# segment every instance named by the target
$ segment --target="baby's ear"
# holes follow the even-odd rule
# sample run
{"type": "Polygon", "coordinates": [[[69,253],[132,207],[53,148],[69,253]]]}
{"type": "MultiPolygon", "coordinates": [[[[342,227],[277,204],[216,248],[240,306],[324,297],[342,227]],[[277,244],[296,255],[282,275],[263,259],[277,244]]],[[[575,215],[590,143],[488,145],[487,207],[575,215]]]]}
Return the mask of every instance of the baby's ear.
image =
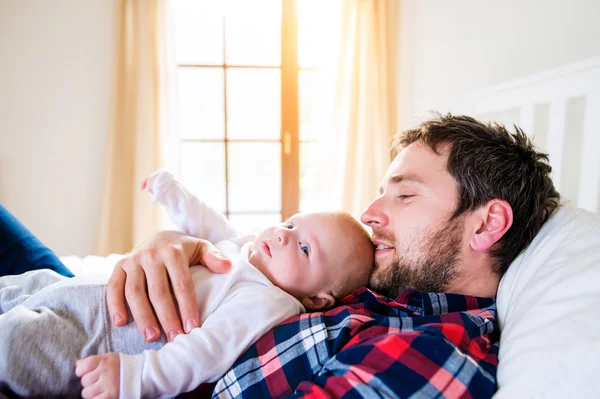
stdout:
{"type": "Polygon", "coordinates": [[[334,305],[335,299],[331,294],[323,292],[324,293],[319,293],[313,296],[307,297],[302,298],[301,302],[307,309],[314,310],[320,310],[328,308],[334,305]]]}

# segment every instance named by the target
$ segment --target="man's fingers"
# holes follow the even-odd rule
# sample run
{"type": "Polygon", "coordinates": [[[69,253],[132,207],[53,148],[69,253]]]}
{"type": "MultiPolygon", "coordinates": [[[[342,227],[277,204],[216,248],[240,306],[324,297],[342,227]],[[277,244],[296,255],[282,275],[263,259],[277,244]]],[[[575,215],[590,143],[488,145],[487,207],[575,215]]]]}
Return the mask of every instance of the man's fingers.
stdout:
{"type": "Polygon", "coordinates": [[[174,294],[176,298],[183,323],[184,330],[187,334],[194,328],[199,326],[199,311],[196,298],[196,294],[188,262],[179,249],[173,246],[168,246],[163,253],[163,258],[173,289],[174,294]]]}
{"type": "Polygon", "coordinates": [[[125,285],[125,296],[129,305],[131,312],[136,324],[142,335],[147,342],[151,342],[160,338],[160,330],[157,322],[155,318],[146,293],[146,283],[144,273],[140,267],[134,267],[126,271],[127,275],[127,279],[125,285]]]}
{"type": "Polygon", "coordinates": [[[210,270],[215,273],[227,273],[231,267],[231,261],[222,255],[220,251],[210,242],[202,240],[198,245],[195,263],[193,264],[201,264],[206,266],[210,270]]]}
{"type": "Polygon", "coordinates": [[[163,266],[161,258],[155,258],[152,265],[146,265],[145,271],[150,301],[161,326],[169,341],[173,341],[176,335],[183,333],[182,323],[178,316],[173,297],[172,298],[167,272],[163,266]]]}
{"type": "Polygon", "coordinates": [[[230,260],[226,258],[219,252],[207,252],[205,259],[206,263],[206,267],[215,273],[226,273],[230,271],[232,265],[230,260]]]}
{"type": "Polygon", "coordinates": [[[107,302],[109,314],[114,325],[118,327],[125,325],[127,321],[127,312],[125,300],[125,293],[124,295],[126,280],[126,274],[121,265],[128,260],[120,260],[115,267],[107,285],[107,302]]]}

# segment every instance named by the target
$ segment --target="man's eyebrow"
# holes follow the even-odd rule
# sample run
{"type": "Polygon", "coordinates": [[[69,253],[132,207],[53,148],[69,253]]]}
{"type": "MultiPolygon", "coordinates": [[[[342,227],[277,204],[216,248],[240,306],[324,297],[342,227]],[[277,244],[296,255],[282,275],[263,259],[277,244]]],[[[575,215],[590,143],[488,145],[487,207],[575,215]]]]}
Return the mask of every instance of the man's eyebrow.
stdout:
{"type": "MultiPolygon", "coordinates": [[[[405,181],[410,182],[411,182],[426,186],[428,184],[421,177],[415,174],[399,174],[401,175],[396,175],[390,178],[389,180],[389,184],[391,185],[398,184],[405,181]]],[[[380,186],[380,194],[383,194],[383,186],[380,186]]]]}

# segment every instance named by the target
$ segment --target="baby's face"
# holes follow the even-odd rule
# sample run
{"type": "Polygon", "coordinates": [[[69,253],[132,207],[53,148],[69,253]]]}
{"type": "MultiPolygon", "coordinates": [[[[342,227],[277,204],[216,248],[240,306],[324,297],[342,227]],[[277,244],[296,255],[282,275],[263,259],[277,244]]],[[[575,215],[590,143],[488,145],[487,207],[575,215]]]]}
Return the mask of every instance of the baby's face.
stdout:
{"type": "Polygon", "coordinates": [[[332,285],[340,276],[343,271],[340,266],[340,259],[345,259],[348,253],[354,249],[343,229],[341,224],[337,221],[335,215],[320,213],[308,213],[294,215],[287,221],[281,224],[268,227],[261,232],[255,241],[249,261],[271,280],[275,284],[297,298],[312,296],[332,285]]]}

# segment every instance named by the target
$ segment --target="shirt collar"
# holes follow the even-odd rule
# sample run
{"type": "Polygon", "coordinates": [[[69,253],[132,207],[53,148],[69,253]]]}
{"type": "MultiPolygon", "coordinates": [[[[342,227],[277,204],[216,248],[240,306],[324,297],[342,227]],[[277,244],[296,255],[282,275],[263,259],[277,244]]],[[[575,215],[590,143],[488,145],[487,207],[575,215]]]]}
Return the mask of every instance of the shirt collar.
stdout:
{"type": "Polygon", "coordinates": [[[495,303],[495,298],[483,298],[458,294],[442,293],[433,293],[423,292],[412,289],[402,291],[395,299],[391,299],[377,293],[365,287],[363,287],[344,298],[340,301],[340,305],[371,306],[375,303],[388,308],[394,308],[398,310],[424,316],[447,314],[447,313],[476,311],[482,309],[492,307],[495,303]]]}

